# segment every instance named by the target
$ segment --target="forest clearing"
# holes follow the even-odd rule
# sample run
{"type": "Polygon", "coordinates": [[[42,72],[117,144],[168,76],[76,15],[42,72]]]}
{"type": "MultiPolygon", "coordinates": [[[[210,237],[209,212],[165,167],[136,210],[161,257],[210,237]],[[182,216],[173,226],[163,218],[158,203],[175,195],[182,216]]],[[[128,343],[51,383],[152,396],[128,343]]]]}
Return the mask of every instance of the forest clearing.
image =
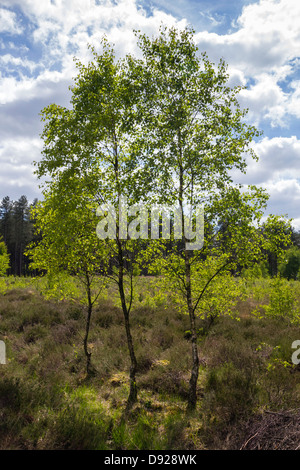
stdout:
{"type": "Polygon", "coordinates": [[[222,56],[216,64],[197,45],[195,30],[189,26],[182,29],[161,24],[158,35],[152,36],[133,30],[139,54],[118,55],[105,35],[95,45],[86,45],[90,61],[73,58],[77,74],[69,88],[70,101],[67,106],[50,102],[41,110],[43,150],[33,163],[43,198],[29,201],[25,195],[14,201],[7,195],[0,204],[0,450],[98,450],[107,451],[294,450],[300,448],[300,233],[291,217],[268,210],[269,192],[259,181],[246,184],[243,176],[258,160],[255,149],[262,132],[253,125],[241,97],[246,86],[230,81],[230,69],[222,56]]]}

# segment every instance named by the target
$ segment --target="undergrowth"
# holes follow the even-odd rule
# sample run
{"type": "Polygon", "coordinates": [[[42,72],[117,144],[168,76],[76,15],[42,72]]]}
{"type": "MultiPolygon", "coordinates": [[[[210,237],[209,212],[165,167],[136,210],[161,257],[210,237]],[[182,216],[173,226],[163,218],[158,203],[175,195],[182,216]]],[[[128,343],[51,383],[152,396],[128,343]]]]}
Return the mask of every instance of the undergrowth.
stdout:
{"type": "MultiPolygon", "coordinates": [[[[105,449],[112,450],[235,449],[247,442],[249,430],[266,418],[266,413],[281,413],[285,410],[297,410],[300,391],[300,372],[298,366],[292,363],[292,343],[300,338],[300,326],[294,319],[296,315],[271,314],[264,306],[278,307],[278,303],[270,303],[274,286],[271,282],[255,280],[244,282],[248,297],[236,306],[237,317],[219,317],[206,331],[203,322],[198,321],[200,365],[198,384],[198,406],[192,414],[185,413],[191,364],[191,341],[188,332],[188,317],[177,312],[170,304],[146,300],[151,297],[145,291],[146,279],[142,279],[140,301],[131,314],[132,333],[138,362],[138,401],[128,414],[124,412],[129,388],[128,375],[130,365],[121,309],[107,295],[100,298],[93,312],[89,341],[94,374],[86,376],[83,342],[86,314],[84,305],[75,299],[61,299],[45,296],[41,287],[37,288],[36,281],[22,280],[6,283],[0,298],[0,339],[6,343],[7,363],[0,365],[0,449],[105,449]]],[[[293,289],[293,313],[299,306],[299,287],[296,281],[283,289],[293,289]]]]}

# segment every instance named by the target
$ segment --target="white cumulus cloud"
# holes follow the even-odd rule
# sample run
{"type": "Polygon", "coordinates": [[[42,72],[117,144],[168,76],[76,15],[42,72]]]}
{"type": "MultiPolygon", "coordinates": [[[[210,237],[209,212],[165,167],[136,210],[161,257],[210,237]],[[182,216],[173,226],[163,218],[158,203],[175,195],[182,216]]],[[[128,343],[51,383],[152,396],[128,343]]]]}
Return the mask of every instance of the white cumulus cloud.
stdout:
{"type": "MultiPolygon", "coordinates": [[[[20,25],[17,20],[16,14],[8,9],[4,8],[0,8],[0,32],[4,32],[12,34],[21,34],[23,30],[23,29],[20,25]]],[[[9,2],[8,5],[9,7],[9,2]]]]}

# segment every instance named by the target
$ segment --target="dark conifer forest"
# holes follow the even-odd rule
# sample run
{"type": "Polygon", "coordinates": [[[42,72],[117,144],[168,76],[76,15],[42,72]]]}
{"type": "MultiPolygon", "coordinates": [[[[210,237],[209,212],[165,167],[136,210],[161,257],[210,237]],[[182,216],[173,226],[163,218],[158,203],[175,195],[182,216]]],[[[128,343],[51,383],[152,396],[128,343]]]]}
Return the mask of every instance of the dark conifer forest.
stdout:
{"type": "Polygon", "coordinates": [[[29,261],[24,252],[27,245],[31,242],[35,240],[34,233],[34,220],[30,216],[31,208],[35,206],[37,202],[37,199],[30,203],[25,195],[23,195],[17,200],[13,200],[8,196],[3,198],[0,205],[0,237],[5,242],[10,259],[10,266],[8,274],[18,276],[24,276],[31,275],[29,268],[29,261]]]}

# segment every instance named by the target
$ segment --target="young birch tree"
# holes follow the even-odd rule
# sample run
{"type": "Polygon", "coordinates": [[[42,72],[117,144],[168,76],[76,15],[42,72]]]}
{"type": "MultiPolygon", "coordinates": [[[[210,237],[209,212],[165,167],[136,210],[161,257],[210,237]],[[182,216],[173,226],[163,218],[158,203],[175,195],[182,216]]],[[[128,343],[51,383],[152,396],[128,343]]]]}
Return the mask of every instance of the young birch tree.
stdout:
{"type": "MultiPolygon", "coordinates": [[[[44,140],[43,158],[37,165],[37,176],[50,176],[51,180],[48,186],[52,187],[55,181],[63,182],[69,190],[69,198],[79,189],[71,187],[75,176],[83,179],[82,192],[85,185],[90,195],[94,191],[94,199],[99,207],[99,215],[110,217],[104,209],[110,206],[117,215],[115,219],[115,227],[106,228],[108,236],[111,229],[114,233],[113,240],[102,240],[109,248],[108,257],[111,257],[114,268],[112,279],[117,282],[120,301],[123,313],[130,360],[130,390],[128,400],[129,407],[137,400],[136,372],[137,365],[130,325],[130,314],[133,296],[131,279],[134,272],[134,263],[132,245],[134,241],[126,239],[119,222],[118,211],[120,201],[123,196],[130,205],[139,200],[139,196],[145,193],[145,186],[141,186],[139,155],[132,136],[140,131],[135,125],[135,105],[137,97],[127,73],[126,62],[122,60],[117,61],[112,49],[105,39],[102,42],[102,52],[98,54],[92,47],[93,58],[87,65],[77,62],[78,73],[72,91],[71,109],[52,104],[45,108],[42,115],[45,124],[42,136],[44,140]],[[129,290],[127,295],[125,284],[129,273],[129,290]]],[[[75,197],[80,201],[80,193],[75,197]]]]}
{"type": "MultiPolygon", "coordinates": [[[[169,288],[180,295],[190,319],[192,354],[192,365],[189,386],[188,409],[193,410],[196,405],[199,366],[196,319],[208,288],[217,276],[225,272],[230,273],[238,263],[248,263],[260,256],[262,239],[254,226],[259,223],[268,198],[264,191],[252,186],[248,191],[232,184],[231,169],[246,171],[246,153],[256,158],[251,148],[251,142],[258,133],[256,129],[244,122],[246,111],[240,109],[237,97],[241,87],[229,87],[225,61],[221,60],[217,66],[210,62],[205,53],[199,54],[191,29],[178,31],[174,28],[161,27],[159,36],[151,38],[137,33],[142,56],[141,60],[131,59],[131,73],[137,89],[143,98],[139,103],[139,116],[143,125],[144,132],[139,142],[139,146],[152,177],[153,185],[152,195],[159,204],[177,204],[181,214],[182,235],[181,243],[174,243],[168,255],[159,260],[157,251],[155,255],[156,266],[160,263],[160,272],[170,281],[169,288]],[[204,211],[204,246],[188,245],[193,237],[188,232],[187,222],[184,214],[186,205],[193,210],[202,206],[204,211]]],[[[200,227],[193,233],[200,238],[200,227]]]]}
{"type": "MultiPolygon", "coordinates": [[[[80,293],[79,300],[84,302],[86,309],[85,335],[83,341],[84,352],[86,357],[86,371],[88,375],[95,370],[91,363],[91,352],[88,347],[88,343],[93,307],[107,283],[108,261],[108,251],[106,245],[100,243],[95,232],[95,226],[97,222],[96,211],[96,204],[93,193],[88,192],[87,181],[75,175],[71,176],[66,173],[57,181],[53,181],[50,188],[44,191],[44,199],[38,202],[32,212],[32,216],[35,220],[36,234],[41,236],[38,242],[30,244],[27,250],[27,254],[31,260],[31,268],[46,272],[55,294],[63,288],[60,284],[61,274],[65,274],[78,280],[85,294],[82,300],[80,293]]],[[[95,189],[95,178],[89,178],[92,185],[95,189]]]]}

